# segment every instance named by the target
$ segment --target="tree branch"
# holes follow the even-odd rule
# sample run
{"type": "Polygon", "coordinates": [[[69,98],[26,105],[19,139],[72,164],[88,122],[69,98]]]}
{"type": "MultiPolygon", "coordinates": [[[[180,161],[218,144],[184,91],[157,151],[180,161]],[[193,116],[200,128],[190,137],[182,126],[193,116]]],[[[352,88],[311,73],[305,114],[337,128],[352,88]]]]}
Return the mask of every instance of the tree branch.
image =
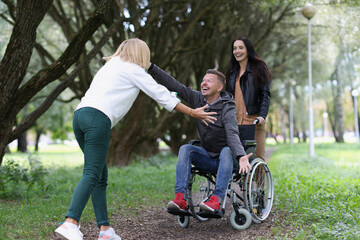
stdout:
{"type": "Polygon", "coordinates": [[[0,109],[1,115],[0,120],[4,119],[7,116],[15,117],[12,107],[14,103],[12,98],[16,93],[19,86],[23,80],[31,57],[33,48],[36,40],[36,31],[40,23],[43,19],[46,13],[52,4],[52,0],[34,1],[18,0],[17,2],[16,15],[17,13],[16,20],[10,40],[8,44],[3,58],[0,63],[0,109]]]}
{"type": "Polygon", "coordinates": [[[11,134],[9,142],[10,142],[18,138],[18,136],[32,126],[35,122],[52,104],[61,93],[63,91],[71,84],[72,84],[74,80],[81,70],[89,64],[89,63],[100,50],[103,46],[111,37],[111,36],[117,32],[116,30],[117,26],[122,21],[118,20],[113,23],[113,24],[89,53],[84,59],[85,60],[81,63],[72,71],[67,79],[59,84],[49,95],[43,103],[35,110],[24,118],[22,122],[15,128],[11,134]]]}
{"type": "MultiPolygon", "coordinates": [[[[2,0],[2,2],[3,2],[7,5],[9,12],[10,15],[14,22],[16,19],[16,12],[15,8],[16,9],[15,5],[13,1],[6,0],[2,0]]],[[[16,23],[10,21],[6,18],[7,19],[3,18],[7,21],[13,25],[16,23]]]]}
{"type": "Polygon", "coordinates": [[[66,71],[69,68],[78,60],[84,48],[86,43],[103,22],[105,13],[112,0],[103,0],[95,12],[83,26],[79,31],[77,35],[73,38],[64,52],[55,62],[46,69],[41,70],[35,75],[18,90],[14,97],[14,107],[13,112],[18,113],[22,107],[26,105],[34,95],[48,84],[52,82],[62,76],[66,71]]]}

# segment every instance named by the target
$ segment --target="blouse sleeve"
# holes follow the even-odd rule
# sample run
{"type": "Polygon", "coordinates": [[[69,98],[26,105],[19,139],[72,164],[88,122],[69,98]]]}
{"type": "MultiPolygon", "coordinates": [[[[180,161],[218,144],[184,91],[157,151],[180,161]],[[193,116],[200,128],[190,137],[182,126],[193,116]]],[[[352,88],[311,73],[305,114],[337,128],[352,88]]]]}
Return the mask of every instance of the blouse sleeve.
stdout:
{"type": "Polygon", "coordinates": [[[140,71],[135,71],[132,75],[131,79],[132,83],[147,95],[157,102],[162,106],[169,111],[172,111],[175,107],[180,101],[177,97],[171,94],[170,93],[168,89],[163,86],[159,84],[147,73],[142,68],[138,70],[140,71]]]}

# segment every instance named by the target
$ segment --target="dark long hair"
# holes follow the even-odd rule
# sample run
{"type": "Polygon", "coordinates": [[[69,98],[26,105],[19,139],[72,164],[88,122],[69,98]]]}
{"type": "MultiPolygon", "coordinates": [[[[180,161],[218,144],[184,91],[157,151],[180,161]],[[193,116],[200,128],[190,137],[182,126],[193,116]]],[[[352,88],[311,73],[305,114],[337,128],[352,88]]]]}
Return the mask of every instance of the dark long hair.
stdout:
{"type": "Polygon", "coordinates": [[[232,41],[231,48],[230,60],[228,66],[226,75],[227,81],[227,83],[229,83],[229,79],[231,72],[235,71],[236,72],[236,76],[237,78],[240,73],[240,67],[238,62],[234,56],[233,51],[233,46],[235,41],[239,40],[243,41],[244,44],[247,50],[248,58],[248,64],[250,64],[250,67],[252,71],[254,85],[258,88],[264,85],[266,82],[271,81],[271,74],[269,69],[266,63],[261,58],[255,50],[250,40],[243,36],[232,41]]]}

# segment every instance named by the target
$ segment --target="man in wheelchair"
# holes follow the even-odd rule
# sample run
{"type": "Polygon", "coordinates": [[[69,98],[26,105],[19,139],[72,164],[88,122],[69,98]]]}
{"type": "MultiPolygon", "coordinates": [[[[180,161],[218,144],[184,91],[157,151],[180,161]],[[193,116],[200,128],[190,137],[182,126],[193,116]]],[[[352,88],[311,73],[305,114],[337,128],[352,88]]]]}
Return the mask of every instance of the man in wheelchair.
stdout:
{"type": "Polygon", "coordinates": [[[148,71],[151,76],[171,91],[177,92],[180,97],[189,103],[192,107],[197,108],[207,105],[206,111],[212,112],[216,112],[216,120],[209,123],[196,120],[198,135],[200,142],[200,146],[188,144],[182,146],[179,151],[176,169],[175,199],[169,202],[167,206],[168,211],[174,214],[178,213],[180,215],[185,213],[189,210],[185,199],[187,191],[187,188],[191,172],[191,164],[201,171],[212,173],[216,173],[216,183],[215,188],[211,197],[200,205],[201,210],[207,212],[218,212],[220,209],[220,204],[225,196],[228,184],[233,172],[233,159],[236,158],[239,163],[239,172],[247,173],[251,168],[249,162],[249,158],[252,154],[246,155],[243,147],[239,138],[239,133],[236,115],[235,103],[231,95],[224,91],[225,81],[225,77],[221,72],[211,69],[207,70],[203,78],[201,85],[201,91],[197,91],[183,85],[156,65],[152,64],[148,71]]]}

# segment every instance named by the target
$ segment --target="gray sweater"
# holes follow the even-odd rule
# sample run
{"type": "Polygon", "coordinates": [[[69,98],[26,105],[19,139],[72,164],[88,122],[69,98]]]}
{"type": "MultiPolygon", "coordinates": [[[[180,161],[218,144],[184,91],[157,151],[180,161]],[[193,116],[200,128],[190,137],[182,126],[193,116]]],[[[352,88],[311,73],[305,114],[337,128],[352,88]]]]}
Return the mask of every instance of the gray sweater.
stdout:
{"type": "MultiPolygon", "coordinates": [[[[215,157],[219,156],[220,152],[224,147],[229,146],[232,151],[234,156],[238,159],[246,154],[239,138],[239,133],[236,115],[235,103],[231,95],[226,92],[221,92],[221,99],[210,105],[205,111],[212,112],[217,112],[216,116],[217,120],[212,124],[210,123],[207,127],[200,119],[196,121],[199,139],[203,148],[208,152],[210,156],[215,157]]],[[[177,92],[179,97],[188,102],[191,107],[196,108],[201,107],[207,104],[205,99],[200,92],[187,87],[180,83],[170,75],[154,64],[152,64],[149,69],[148,72],[152,77],[171,91],[177,92]]]]}

